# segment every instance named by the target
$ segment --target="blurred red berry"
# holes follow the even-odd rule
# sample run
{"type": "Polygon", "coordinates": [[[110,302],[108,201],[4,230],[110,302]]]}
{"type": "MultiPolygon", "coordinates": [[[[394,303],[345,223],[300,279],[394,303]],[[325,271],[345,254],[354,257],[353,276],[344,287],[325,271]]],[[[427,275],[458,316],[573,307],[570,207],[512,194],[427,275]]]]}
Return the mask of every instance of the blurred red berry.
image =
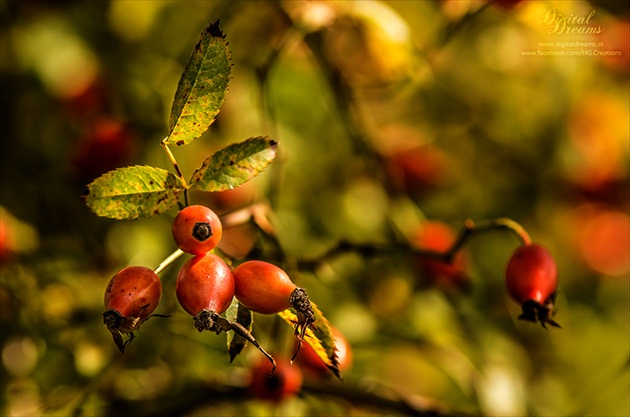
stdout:
{"type": "MultiPolygon", "coordinates": [[[[308,373],[318,378],[325,378],[331,376],[332,373],[315,351],[308,343],[304,343],[303,347],[295,361],[308,373]]],[[[339,330],[333,327],[332,332],[335,343],[337,360],[339,364],[339,371],[346,371],[351,368],[353,355],[351,347],[347,340],[339,330]]]]}
{"type": "MultiPolygon", "coordinates": [[[[418,254],[413,254],[413,262],[422,280],[430,285],[435,285],[444,288],[466,289],[470,284],[470,280],[468,274],[468,260],[466,250],[460,249],[455,255],[451,263],[429,256],[418,254]]],[[[446,252],[454,244],[456,237],[456,233],[451,226],[440,221],[429,221],[422,224],[411,238],[411,242],[412,246],[420,250],[428,250],[438,252],[446,252]]]]}
{"type": "MultiPolygon", "coordinates": [[[[597,36],[605,46],[607,51],[613,51],[617,53],[608,55],[602,54],[598,57],[603,61],[605,65],[622,74],[627,74],[630,66],[630,23],[627,14],[622,18],[620,13],[615,19],[611,19],[606,25],[606,29],[602,31],[597,36]]],[[[624,2],[619,2],[620,6],[624,2]]]]}
{"type": "Polygon", "coordinates": [[[436,189],[445,182],[447,176],[446,161],[442,152],[438,148],[427,145],[410,149],[402,150],[393,153],[387,157],[387,169],[392,182],[396,187],[411,195],[418,195],[436,189]]]}
{"type": "Polygon", "coordinates": [[[81,121],[92,120],[100,115],[107,114],[110,110],[110,101],[111,99],[109,91],[103,80],[98,78],[83,89],[63,98],[65,109],[69,118],[81,121]]]}
{"type": "Polygon", "coordinates": [[[630,216],[626,212],[599,205],[586,205],[576,210],[574,222],[575,237],[579,252],[589,268],[605,276],[616,277],[626,276],[630,270],[630,216]]]}
{"type": "Polygon", "coordinates": [[[76,149],[71,159],[73,174],[79,182],[88,182],[109,171],[127,164],[135,148],[136,138],[128,127],[118,120],[113,118],[101,118],[94,121],[89,127],[87,132],[79,141],[76,149]]]}
{"type": "Polygon", "coordinates": [[[0,219],[0,266],[4,266],[11,259],[13,255],[13,250],[11,249],[11,245],[12,233],[8,224],[2,219],[0,219]]]}
{"type": "Polygon", "coordinates": [[[298,366],[293,366],[286,358],[280,358],[277,362],[277,369],[272,373],[272,365],[269,361],[262,359],[253,366],[249,386],[249,390],[252,396],[256,398],[277,403],[281,402],[296,395],[301,389],[303,380],[301,371],[298,366]]]}
{"type": "Polygon", "coordinates": [[[493,4],[495,4],[505,9],[512,9],[518,6],[523,0],[493,0],[493,4]]]}

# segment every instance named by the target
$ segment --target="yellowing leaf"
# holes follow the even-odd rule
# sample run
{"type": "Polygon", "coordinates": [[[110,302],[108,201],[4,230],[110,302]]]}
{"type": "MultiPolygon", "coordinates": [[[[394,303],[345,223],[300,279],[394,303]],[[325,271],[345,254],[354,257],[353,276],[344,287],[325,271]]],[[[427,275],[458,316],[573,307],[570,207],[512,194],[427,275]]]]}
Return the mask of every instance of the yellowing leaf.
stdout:
{"type": "Polygon", "coordinates": [[[266,137],[253,137],[239,143],[232,144],[210,156],[204,161],[202,165],[193,175],[190,181],[190,187],[211,192],[228,190],[239,186],[262,172],[272,161],[275,157],[277,143],[266,137]]]}
{"type": "Polygon", "coordinates": [[[225,36],[220,29],[218,20],[203,31],[197,44],[181,76],[175,95],[169,119],[169,135],[163,142],[167,145],[174,145],[178,146],[187,144],[199,137],[206,131],[218,113],[227,91],[231,70],[230,57],[225,36]]]}
{"type": "MultiPolygon", "coordinates": [[[[343,380],[339,368],[340,366],[334,338],[330,324],[323,314],[313,302],[311,302],[316,319],[313,324],[316,329],[308,328],[305,335],[304,341],[310,345],[318,356],[337,378],[343,380]]],[[[290,308],[277,314],[292,326],[298,321],[297,317],[290,308]]]]}
{"type": "Polygon", "coordinates": [[[150,217],[164,212],[177,203],[183,187],[178,177],[163,169],[146,166],[132,166],[114,170],[104,174],[91,183],[83,197],[89,208],[98,216],[116,219],[134,219],[142,217],[150,217]]]}

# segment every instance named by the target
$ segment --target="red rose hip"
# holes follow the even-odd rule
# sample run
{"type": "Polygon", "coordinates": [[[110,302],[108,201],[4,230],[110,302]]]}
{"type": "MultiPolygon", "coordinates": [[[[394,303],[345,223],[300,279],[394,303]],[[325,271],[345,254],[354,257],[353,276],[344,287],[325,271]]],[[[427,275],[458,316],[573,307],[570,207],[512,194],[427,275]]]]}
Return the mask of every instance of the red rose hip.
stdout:
{"type": "Polygon", "coordinates": [[[259,344],[247,329],[237,323],[220,316],[227,310],[233,300],[235,287],[234,276],[230,267],[219,256],[212,254],[206,254],[189,259],[181,268],[176,281],[176,296],[183,309],[193,317],[195,328],[200,332],[207,330],[219,334],[224,331],[232,330],[258,348],[267,357],[274,370],[276,365],[274,360],[259,344]]]}
{"type": "Polygon", "coordinates": [[[222,225],[220,220],[214,211],[204,206],[198,205],[194,205],[185,208],[178,213],[173,221],[172,232],[175,241],[177,245],[182,251],[195,255],[203,255],[216,247],[221,239],[222,233],[222,225]]]}
{"type": "Polygon", "coordinates": [[[251,310],[263,314],[274,314],[285,310],[291,307],[289,300],[292,293],[297,287],[284,270],[274,265],[267,262],[254,260],[245,262],[240,265],[234,270],[235,282],[235,294],[238,300],[244,305],[251,310]]]}
{"type": "Polygon", "coordinates": [[[157,274],[151,269],[140,266],[130,266],[118,272],[109,282],[104,295],[104,301],[106,310],[103,316],[105,325],[112,334],[115,342],[120,351],[124,352],[126,345],[134,339],[134,331],[138,330],[141,324],[148,319],[157,307],[161,298],[162,289],[161,282],[157,274]],[[123,343],[122,334],[130,334],[129,339],[123,343]]]}
{"type": "Polygon", "coordinates": [[[196,316],[203,310],[208,310],[220,314],[227,310],[234,296],[234,277],[230,268],[221,258],[213,254],[204,254],[206,255],[193,257],[186,262],[180,270],[176,282],[176,296],[183,309],[192,316],[196,316]]]}
{"type": "Polygon", "coordinates": [[[314,310],[305,290],[295,285],[284,270],[268,262],[252,260],[241,264],[234,269],[235,287],[235,296],[244,306],[253,311],[263,314],[276,314],[291,307],[296,310],[297,320],[295,331],[301,346],[307,329],[315,320],[314,310]]]}
{"type": "MultiPolygon", "coordinates": [[[[470,287],[470,281],[468,273],[468,255],[466,251],[462,249],[455,254],[451,262],[419,254],[414,254],[412,258],[413,265],[423,280],[429,285],[433,285],[447,289],[452,288],[459,290],[464,290],[470,287]]],[[[439,252],[447,252],[455,242],[457,238],[456,232],[447,224],[440,221],[427,221],[411,236],[411,244],[414,248],[422,250],[429,250],[439,252]]]]}
{"type": "Polygon", "coordinates": [[[534,322],[540,321],[543,326],[547,323],[557,327],[561,327],[550,318],[553,314],[553,305],[558,284],[556,263],[552,255],[544,246],[535,243],[518,247],[509,259],[505,275],[507,292],[512,299],[522,306],[523,314],[518,318],[534,322]]]}

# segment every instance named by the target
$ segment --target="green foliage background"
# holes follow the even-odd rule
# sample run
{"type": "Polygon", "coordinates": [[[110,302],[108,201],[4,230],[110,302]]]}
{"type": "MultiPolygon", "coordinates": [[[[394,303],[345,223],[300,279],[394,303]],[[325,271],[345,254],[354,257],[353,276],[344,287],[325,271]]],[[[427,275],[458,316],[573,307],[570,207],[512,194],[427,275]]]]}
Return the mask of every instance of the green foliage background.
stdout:
{"type": "MultiPolygon", "coordinates": [[[[48,1],[0,2],[1,117],[0,190],[2,221],[12,227],[11,256],[3,260],[0,283],[1,410],[4,415],[389,415],[402,400],[436,402],[460,413],[488,415],[630,415],[628,239],[628,162],[629,158],[628,9],[620,2],[530,1],[511,9],[479,1],[304,2],[204,1],[48,1]],[[159,143],[168,132],[168,116],[179,77],[201,30],[218,17],[228,40],[234,66],[228,94],[214,124],[199,140],[173,151],[187,179],[215,151],[247,137],[266,135],[278,142],[278,156],[269,169],[244,187],[271,207],[270,217],[291,274],[353,346],[354,364],[344,375],[347,382],[307,380],[301,395],[277,407],[250,399],[245,390],[248,366],[261,355],[251,347],[229,365],[225,336],[197,333],[174,297],[174,283],[180,261],[163,272],[164,294],[158,312],[173,317],[148,321],[122,356],[102,323],[103,291],[112,274],[128,264],[156,266],[175,249],[169,226],[176,209],[147,220],[120,221],[98,218],[87,209],[79,197],[95,175],[77,163],[77,151],[101,117],[122,122],[131,134],[132,149],[108,169],[129,165],[171,166],[159,143]],[[557,320],[564,328],[547,330],[516,320],[520,308],[507,298],[502,281],[504,268],[518,241],[502,231],[475,236],[466,246],[471,259],[471,288],[467,293],[421,284],[404,252],[383,258],[351,253],[315,261],[340,241],[381,244],[402,241],[426,219],[440,219],[458,229],[466,218],[477,220],[506,216],[518,221],[556,256],[560,277],[557,320]],[[397,147],[429,146],[440,151],[439,185],[414,195],[401,191],[381,167],[397,147]],[[540,22],[540,8],[581,16],[597,11],[591,23],[605,29],[600,36],[549,34],[540,22]],[[521,52],[541,50],[540,42],[602,41],[602,50],[621,50],[622,57],[524,56],[521,52]],[[610,264],[594,263],[591,253],[622,251],[610,264]],[[75,92],[94,81],[104,87],[79,101],[75,92]],[[388,398],[387,408],[374,408],[374,398],[388,398]]],[[[293,351],[291,329],[272,317],[256,316],[253,333],[265,348],[283,356],[293,351]]],[[[232,207],[217,195],[198,192],[190,198],[224,213],[232,207]]],[[[223,239],[229,248],[247,248],[252,231],[237,229],[223,239]]],[[[254,254],[274,254],[267,241],[254,241],[254,254]]],[[[551,52],[571,49],[553,45],[551,52]]]]}

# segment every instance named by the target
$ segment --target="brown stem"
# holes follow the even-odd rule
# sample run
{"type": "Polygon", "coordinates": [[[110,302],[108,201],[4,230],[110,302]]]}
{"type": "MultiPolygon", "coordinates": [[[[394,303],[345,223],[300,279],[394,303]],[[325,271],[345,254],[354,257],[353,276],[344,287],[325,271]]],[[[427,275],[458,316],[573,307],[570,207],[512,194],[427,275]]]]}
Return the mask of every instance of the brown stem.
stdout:
{"type": "Polygon", "coordinates": [[[205,330],[215,332],[217,335],[231,330],[243,338],[251,343],[263,353],[271,363],[273,367],[271,374],[276,370],[276,363],[274,358],[263,349],[251,333],[244,327],[238,323],[229,320],[212,311],[203,308],[193,319],[195,324],[195,328],[200,332],[205,330]]]}
{"type": "MultiPolygon", "coordinates": [[[[379,391],[369,389],[364,386],[350,383],[344,384],[325,384],[305,381],[301,391],[301,395],[335,398],[359,407],[373,408],[383,411],[383,414],[396,414],[419,417],[439,417],[443,416],[462,417],[470,417],[479,416],[479,412],[452,409],[434,399],[401,393],[385,387],[379,391]]],[[[152,400],[130,401],[112,401],[108,404],[107,415],[134,415],[148,417],[163,417],[188,414],[192,411],[207,404],[216,407],[220,404],[243,402],[251,398],[246,387],[220,384],[205,384],[189,387],[179,395],[160,401],[158,407],[152,400]]]]}
{"type": "Polygon", "coordinates": [[[479,414],[453,410],[434,399],[395,391],[395,390],[389,387],[381,387],[383,391],[387,392],[391,395],[386,395],[373,389],[363,386],[358,386],[350,384],[325,384],[306,381],[302,389],[306,392],[320,396],[329,396],[345,400],[356,405],[373,407],[384,410],[391,411],[411,416],[434,416],[471,417],[479,414]]]}
{"type": "Polygon", "coordinates": [[[450,248],[445,251],[439,251],[417,248],[407,243],[379,244],[361,243],[360,244],[342,241],[315,260],[303,260],[298,262],[298,267],[302,269],[313,269],[325,261],[336,257],[346,253],[358,253],[367,258],[379,256],[385,256],[392,253],[401,252],[408,252],[426,257],[438,259],[447,262],[452,262],[456,254],[473,235],[492,230],[506,230],[515,234],[520,240],[522,245],[530,245],[532,242],[530,236],[520,224],[508,218],[499,218],[497,219],[487,220],[476,223],[470,219],[465,220],[462,228],[450,248]]]}

